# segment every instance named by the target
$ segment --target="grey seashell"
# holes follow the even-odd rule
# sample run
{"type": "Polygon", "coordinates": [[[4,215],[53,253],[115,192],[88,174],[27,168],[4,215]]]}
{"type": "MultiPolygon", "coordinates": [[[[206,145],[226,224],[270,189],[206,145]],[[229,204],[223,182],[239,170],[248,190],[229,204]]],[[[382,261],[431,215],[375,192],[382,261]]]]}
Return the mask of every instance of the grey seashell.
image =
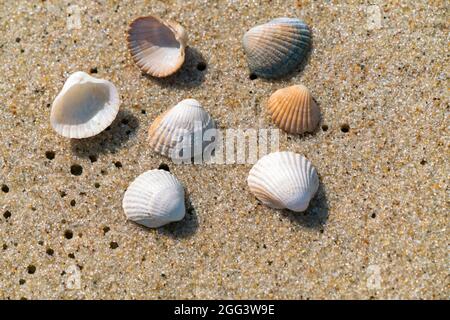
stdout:
{"type": "Polygon", "coordinates": [[[311,46],[311,34],[309,28],[303,21],[296,18],[277,18],[267,23],[253,27],[243,36],[243,44],[244,50],[247,56],[248,66],[253,74],[266,78],[276,78],[288,74],[304,60],[311,46]]]}

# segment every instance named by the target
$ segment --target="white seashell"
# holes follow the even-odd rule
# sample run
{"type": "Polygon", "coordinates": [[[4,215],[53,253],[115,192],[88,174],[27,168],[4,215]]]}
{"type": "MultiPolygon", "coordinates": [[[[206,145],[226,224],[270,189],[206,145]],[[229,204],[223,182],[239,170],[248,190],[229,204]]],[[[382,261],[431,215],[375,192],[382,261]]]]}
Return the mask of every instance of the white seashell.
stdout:
{"type": "Polygon", "coordinates": [[[166,22],[154,16],[139,17],[131,23],[128,33],[128,45],[134,60],[143,71],[155,77],[166,77],[176,72],[182,65],[185,59],[185,50],[187,39],[187,35],[183,27],[177,23],[170,21],[166,22]]]}
{"type": "Polygon", "coordinates": [[[311,162],[301,155],[291,152],[274,152],[263,157],[253,166],[249,173],[247,181],[251,192],[264,204],[275,209],[281,209],[286,208],[297,212],[306,211],[310,201],[318,190],[319,185],[319,181],[317,173],[311,162]]]}
{"type": "Polygon", "coordinates": [[[185,215],[184,188],[177,179],[167,171],[155,169],[147,171],[136,178],[130,185],[126,191],[123,200],[123,209],[128,219],[150,228],[157,228],[169,223],[182,220],[185,215]]]}
{"type": "Polygon", "coordinates": [[[81,71],[72,74],[65,83],[62,90],[55,99],[52,105],[50,119],[51,124],[54,130],[59,134],[65,137],[78,139],[90,137],[96,135],[108,127],[114,120],[119,110],[120,100],[118,92],[115,86],[109,81],[95,78],[81,71]]]}
{"type": "Polygon", "coordinates": [[[205,144],[203,141],[203,134],[208,130],[216,130],[215,122],[197,100],[193,99],[185,99],[156,118],[149,129],[149,139],[151,147],[157,152],[173,159],[189,159],[202,154],[205,144]],[[181,154],[181,150],[186,153],[181,154]],[[186,152],[188,150],[191,152],[186,152]]]}

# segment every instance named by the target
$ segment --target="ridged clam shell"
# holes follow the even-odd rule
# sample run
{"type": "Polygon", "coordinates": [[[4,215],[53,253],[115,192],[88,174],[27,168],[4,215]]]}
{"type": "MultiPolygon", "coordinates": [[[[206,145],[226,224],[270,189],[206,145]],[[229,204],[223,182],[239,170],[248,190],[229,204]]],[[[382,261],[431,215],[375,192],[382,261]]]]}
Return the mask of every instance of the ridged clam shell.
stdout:
{"type": "Polygon", "coordinates": [[[155,16],[147,16],[138,18],[132,22],[128,31],[128,45],[135,63],[145,72],[156,77],[166,77],[176,72],[182,65],[185,59],[185,50],[187,39],[187,35],[183,27],[177,23],[170,21],[166,22],[155,16]]]}
{"type": "Polygon", "coordinates": [[[173,159],[190,159],[197,155],[201,155],[203,151],[204,145],[202,137],[205,131],[216,128],[214,120],[210,116],[203,108],[197,100],[193,99],[185,99],[173,107],[156,118],[149,129],[149,136],[150,146],[157,152],[173,159]],[[186,151],[189,147],[191,151],[190,155],[182,155],[178,153],[183,147],[186,151]]]}
{"type": "Polygon", "coordinates": [[[268,112],[271,116],[274,122],[283,130],[289,133],[296,134],[301,134],[305,132],[312,132],[317,126],[320,120],[320,111],[317,105],[313,99],[308,89],[302,85],[295,85],[278,90],[272,94],[268,101],[268,112]]]}
{"type": "Polygon", "coordinates": [[[252,28],[243,36],[243,46],[246,54],[249,67],[251,72],[259,76],[266,78],[273,78],[280,77],[289,73],[298,65],[301,63],[306,56],[311,46],[311,35],[308,26],[301,20],[294,18],[278,18],[266,23],[252,28]]]}
{"type": "Polygon", "coordinates": [[[123,200],[123,209],[128,219],[150,228],[156,228],[172,222],[182,220],[185,215],[184,188],[177,179],[167,171],[155,169],[147,171],[136,178],[130,185],[126,191],[123,200]]]}
{"type": "Polygon", "coordinates": [[[56,97],[52,105],[50,119],[51,125],[56,132],[64,137],[81,139],[96,135],[108,127],[114,120],[119,110],[120,100],[118,92],[115,86],[110,82],[106,80],[95,78],[83,72],[79,71],[72,74],[66,81],[61,92],[56,97]]]}
{"type": "Polygon", "coordinates": [[[318,191],[319,181],[317,173],[311,162],[301,155],[291,152],[275,152],[262,157],[251,169],[247,180],[250,190],[263,204],[276,209],[282,209],[286,208],[298,212],[305,211],[314,195],[318,191]]]}

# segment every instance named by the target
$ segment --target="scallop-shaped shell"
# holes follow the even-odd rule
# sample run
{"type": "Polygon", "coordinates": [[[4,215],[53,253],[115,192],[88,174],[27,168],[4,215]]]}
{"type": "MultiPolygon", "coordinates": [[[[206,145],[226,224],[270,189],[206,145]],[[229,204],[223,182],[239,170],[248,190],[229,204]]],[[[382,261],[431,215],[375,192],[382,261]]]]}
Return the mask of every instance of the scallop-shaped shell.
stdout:
{"type": "Polygon", "coordinates": [[[268,101],[268,112],[271,116],[274,122],[283,130],[289,133],[296,134],[301,134],[305,132],[312,132],[317,126],[320,120],[320,111],[317,105],[313,99],[308,89],[302,85],[296,85],[278,90],[272,94],[268,101]]]}
{"type": "Polygon", "coordinates": [[[294,18],[278,18],[266,23],[252,28],[243,36],[243,46],[246,54],[249,67],[251,72],[259,76],[266,78],[273,78],[280,77],[289,73],[295,69],[303,60],[306,57],[311,45],[311,35],[308,26],[301,20],[294,18]]]}
{"type": "Polygon", "coordinates": [[[185,99],[173,107],[156,118],[149,129],[149,136],[150,146],[157,152],[173,159],[190,159],[202,154],[205,144],[203,141],[203,134],[208,130],[215,130],[216,126],[214,121],[196,99],[185,99]]]}
{"type": "Polygon", "coordinates": [[[167,22],[153,16],[147,16],[138,18],[132,22],[128,31],[128,46],[135,62],[143,71],[155,77],[166,77],[176,72],[182,65],[185,59],[185,50],[187,39],[187,35],[183,27],[175,22],[169,21],[167,22]]]}
{"type": "Polygon", "coordinates": [[[306,211],[310,201],[318,190],[319,182],[317,173],[311,162],[301,155],[291,152],[275,152],[262,157],[251,169],[247,180],[250,190],[262,203],[270,207],[278,209],[282,209],[286,208],[297,212],[306,211]]]}
{"type": "Polygon", "coordinates": [[[110,82],[106,80],[95,78],[83,72],[79,71],[72,74],[65,83],[62,90],[55,99],[52,105],[50,119],[51,124],[54,130],[59,134],[65,137],[72,138],[87,138],[96,135],[105,129],[113,122],[117,115],[119,110],[120,100],[118,92],[115,86],[110,82]]]}
{"type": "Polygon", "coordinates": [[[123,200],[123,209],[128,219],[150,228],[157,228],[169,223],[182,220],[185,215],[184,188],[177,179],[167,171],[155,169],[147,171],[136,178],[130,185],[126,191],[123,200]]]}

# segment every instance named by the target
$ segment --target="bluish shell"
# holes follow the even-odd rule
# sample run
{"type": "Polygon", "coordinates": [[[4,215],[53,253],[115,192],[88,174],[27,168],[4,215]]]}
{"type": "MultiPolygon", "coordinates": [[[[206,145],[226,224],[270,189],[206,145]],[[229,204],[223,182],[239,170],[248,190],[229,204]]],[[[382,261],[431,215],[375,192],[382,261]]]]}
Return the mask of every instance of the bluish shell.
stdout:
{"type": "Polygon", "coordinates": [[[294,18],[277,18],[265,24],[254,27],[247,32],[243,38],[243,44],[247,59],[250,71],[258,76],[266,78],[277,78],[292,72],[305,58],[311,46],[311,34],[307,25],[301,20],[294,18]]]}

